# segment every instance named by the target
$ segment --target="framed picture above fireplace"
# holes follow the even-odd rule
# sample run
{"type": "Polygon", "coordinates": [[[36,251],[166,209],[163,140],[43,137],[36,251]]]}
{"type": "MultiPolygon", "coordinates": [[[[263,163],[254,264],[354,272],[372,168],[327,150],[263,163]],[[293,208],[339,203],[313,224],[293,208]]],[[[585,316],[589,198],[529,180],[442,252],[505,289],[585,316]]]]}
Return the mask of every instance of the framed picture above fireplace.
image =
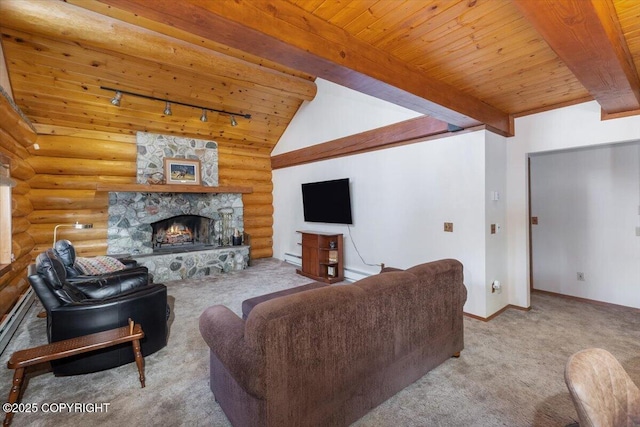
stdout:
{"type": "Polygon", "coordinates": [[[201,185],[200,161],[195,159],[171,158],[164,158],[164,162],[165,178],[166,184],[197,185],[201,185]]]}

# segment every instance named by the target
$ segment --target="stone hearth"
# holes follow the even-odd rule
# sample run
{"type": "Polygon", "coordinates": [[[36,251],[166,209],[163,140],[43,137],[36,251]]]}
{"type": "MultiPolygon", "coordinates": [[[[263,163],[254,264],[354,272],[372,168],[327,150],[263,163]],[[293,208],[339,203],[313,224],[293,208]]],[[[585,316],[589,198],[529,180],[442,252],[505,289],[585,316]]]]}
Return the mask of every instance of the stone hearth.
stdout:
{"type": "Polygon", "coordinates": [[[146,266],[153,275],[155,283],[173,280],[180,280],[188,278],[203,277],[219,273],[245,269],[248,265],[249,259],[249,246],[236,246],[206,249],[186,252],[143,255],[132,256],[140,265],[146,266]]]}

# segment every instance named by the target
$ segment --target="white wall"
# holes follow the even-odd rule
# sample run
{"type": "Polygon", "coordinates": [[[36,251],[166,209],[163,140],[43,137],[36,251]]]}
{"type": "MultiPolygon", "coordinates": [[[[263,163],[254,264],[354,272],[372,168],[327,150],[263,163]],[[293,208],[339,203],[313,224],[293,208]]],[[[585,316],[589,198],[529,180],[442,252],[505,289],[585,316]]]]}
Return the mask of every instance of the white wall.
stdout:
{"type": "Polygon", "coordinates": [[[508,304],[508,293],[504,288],[492,293],[491,285],[495,280],[499,281],[501,286],[505,286],[507,278],[507,267],[506,198],[506,138],[497,135],[486,131],[485,158],[485,210],[486,214],[485,227],[486,243],[485,247],[486,255],[486,276],[485,280],[486,306],[486,316],[490,315],[498,311],[508,304]],[[491,234],[491,223],[496,225],[496,234],[491,234]],[[492,193],[496,193],[497,200],[493,200],[492,193]]]}
{"type": "Polygon", "coordinates": [[[590,299],[640,308],[640,291],[636,288],[640,280],[640,237],[636,236],[636,227],[640,225],[640,143],[628,143],[602,146],[531,155],[531,197],[532,215],[539,217],[539,224],[532,227],[533,276],[534,288],[590,299]],[[585,281],[577,281],[577,272],[584,273],[585,281]]]}
{"type": "MultiPolygon", "coordinates": [[[[493,313],[487,312],[487,299],[496,312],[505,305],[506,293],[491,294],[491,281],[506,279],[505,252],[506,239],[504,232],[490,236],[489,220],[505,226],[505,200],[489,204],[489,191],[505,192],[505,139],[485,131],[478,131],[435,140],[277,170],[273,171],[274,193],[274,256],[283,260],[285,253],[301,254],[298,231],[307,229],[343,233],[345,237],[345,264],[347,269],[373,274],[379,272],[379,264],[407,268],[419,263],[444,258],[456,258],[463,263],[468,296],[464,311],[484,317],[493,313]],[[300,185],[304,183],[350,177],[354,223],[350,231],[346,226],[304,223],[300,185]],[[454,233],[444,233],[444,222],[454,222],[454,233]],[[364,260],[357,253],[354,242],[364,260]],[[488,172],[485,162],[492,167],[488,172]],[[484,257],[490,251],[490,259],[484,257]]],[[[273,153],[278,154],[416,117],[416,113],[319,79],[317,96],[297,113],[273,153]]]]}
{"type": "Polygon", "coordinates": [[[486,315],[485,233],[484,130],[431,141],[277,170],[273,172],[274,192],[274,257],[283,258],[285,252],[300,254],[299,237],[295,231],[305,229],[343,233],[345,237],[345,267],[371,274],[379,272],[379,267],[367,265],[361,260],[354,247],[354,242],[365,262],[405,268],[421,263],[443,258],[456,258],[464,264],[465,281],[469,296],[465,311],[482,316],[486,315]],[[345,225],[304,223],[300,183],[341,178],[350,178],[354,223],[351,227],[351,238],[345,225]],[[444,222],[454,222],[454,233],[444,233],[444,222]]]}
{"type": "MultiPolygon", "coordinates": [[[[346,267],[372,273],[378,268],[366,265],[358,258],[345,226],[318,225],[303,223],[300,183],[345,177],[351,178],[354,215],[353,237],[367,263],[407,267],[418,262],[446,257],[459,258],[465,265],[465,282],[470,291],[465,311],[485,318],[508,304],[526,307],[530,306],[529,283],[528,200],[527,161],[529,154],[612,143],[640,140],[640,116],[600,121],[600,108],[595,101],[515,119],[516,136],[506,139],[484,131],[458,135],[448,138],[283,169],[274,171],[274,257],[283,258],[286,252],[300,253],[296,229],[314,229],[345,233],[346,267]],[[444,221],[454,222],[454,234],[441,232],[444,221]],[[491,293],[492,280],[501,280],[502,292],[491,293]],[[489,234],[490,223],[502,224],[501,233],[489,234]],[[490,200],[492,190],[501,193],[497,203],[490,200]]],[[[318,79],[318,96],[300,109],[273,153],[278,154],[415,117],[415,113],[318,79]]]]}
{"type": "Polygon", "coordinates": [[[272,156],[324,142],[359,133],[421,116],[422,114],[352,90],[348,90],[340,85],[318,78],[315,82],[318,88],[316,97],[310,102],[304,101],[291,123],[272,152],[272,156]]]}
{"type": "Polygon", "coordinates": [[[529,258],[527,164],[528,155],[532,153],[631,141],[640,139],[640,116],[636,116],[604,121],[600,121],[600,108],[596,102],[589,102],[516,119],[515,125],[516,135],[507,140],[507,221],[508,273],[507,290],[509,303],[526,307],[530,305],[529,292],[529,258]]]}

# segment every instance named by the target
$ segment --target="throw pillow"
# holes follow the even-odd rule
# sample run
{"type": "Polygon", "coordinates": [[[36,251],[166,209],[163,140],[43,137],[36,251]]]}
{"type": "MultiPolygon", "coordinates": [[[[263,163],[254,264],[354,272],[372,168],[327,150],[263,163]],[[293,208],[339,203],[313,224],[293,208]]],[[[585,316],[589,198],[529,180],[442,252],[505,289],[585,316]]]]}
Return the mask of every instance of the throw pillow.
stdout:
{"type": "Polygon", "coordinates": [[[98,275],[122,270],[126,268],[124,264],[115,258],[106,256],[97,256],[92,258],[80,257],[76,258],[74,266],[84,275],[98,275]]]}

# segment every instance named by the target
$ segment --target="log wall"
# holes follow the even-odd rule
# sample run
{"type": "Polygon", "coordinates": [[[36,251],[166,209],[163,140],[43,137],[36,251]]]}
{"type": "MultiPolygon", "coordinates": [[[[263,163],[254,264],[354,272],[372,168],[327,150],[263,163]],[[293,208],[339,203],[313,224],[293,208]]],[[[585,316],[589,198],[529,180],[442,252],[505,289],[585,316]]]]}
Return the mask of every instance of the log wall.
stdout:
{"type": "Polygon", "coordinates": [[[35,174],[34,170],[28,162],[30,155],[27,149],[36,139],[36,134],[27,123],[4,96],[0,96],[0,153],[10,159],[11,165],[11,177],[17,184],[12,190],[12,229],[11,233],[12,251],[14,260],[7,269],[0,273],[0,315],[3,319],[23,293],[27,291],[29,286],[26,277],[26,270],[31,261],[31,252],[34,246],[34,242],[28,231],[30,227],[28,216],[34,210],[28,195],[30,188],[28,182],[35,174]]]}
{"type": "MultiPolygon", "coordinates": [[[[37,142],[39,150],[30,149],[32,155],[27,161],[36,173],[28,181],[30,190],[27,197],[33,210],[28,213],[29,229],[35,243],[32,249],[32,257],[50,247],[53,240],[53,230],[56,224],[79,222],[93,223],[93,229],[58,228],[58,239],[67,238],[73,242],[81,256],[105,255],[107,248],[108,193],[95,191],[98,183],[119,183],[134,184],[136,179],[136,151],[135,136],[95,131],[82,131],[59,127],[39,125],[37,142]]],[[[219,185],[237,185],[253,187],[254,193],[243,195],[245,231],[251,235],[252,258],[272,257],[272,226],[273,220],[271,166],[269,154],[219,145],[219,185]]]]}

